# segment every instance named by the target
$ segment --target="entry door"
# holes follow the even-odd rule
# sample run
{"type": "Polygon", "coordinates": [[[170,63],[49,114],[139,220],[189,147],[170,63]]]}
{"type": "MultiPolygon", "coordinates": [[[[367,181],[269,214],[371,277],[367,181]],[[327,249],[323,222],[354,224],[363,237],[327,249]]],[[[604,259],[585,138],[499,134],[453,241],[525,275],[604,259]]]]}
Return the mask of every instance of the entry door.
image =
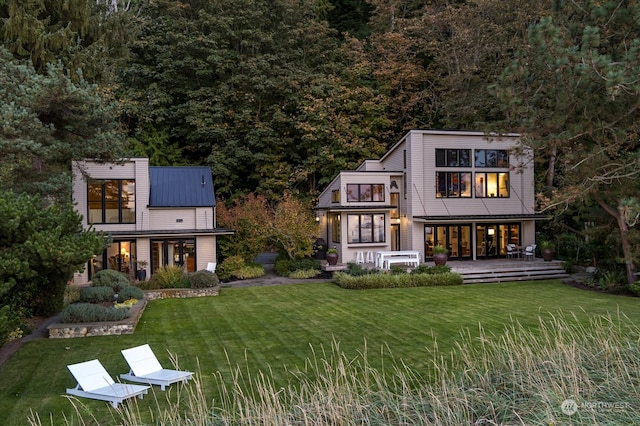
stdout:
{"type": "Polygon", "coordinates": [[[398,224],[392,224],[390,229],[391,231],[391,249],[395,251],[399,251],[400,249],[400,225],[398,224]]]}

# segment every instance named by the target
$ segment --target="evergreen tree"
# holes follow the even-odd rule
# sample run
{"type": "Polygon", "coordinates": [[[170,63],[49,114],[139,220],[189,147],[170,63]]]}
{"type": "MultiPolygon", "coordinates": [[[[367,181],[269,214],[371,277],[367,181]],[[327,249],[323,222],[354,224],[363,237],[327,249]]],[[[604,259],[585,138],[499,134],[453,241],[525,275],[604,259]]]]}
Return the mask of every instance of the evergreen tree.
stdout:
{"type": "Polygon", "coordinates": [[[14,60],[10,53],[0,47],[0,150],[3,154],[0,160],[0,173],[2,189],[33,194],[67,203],[71,201],[71,161],[89,158],[107,161],[115,161],[123,156],[126,141],[117,122],[118,106],[96,87],[81,80],[74,83],[60,66],[50,65],[44,75],[37,74],[31,64],[14,60]]]}
{"type": "Polygon", "coordinates": [[[640,144],[639,140],[640,96],[640,29],[637,24],[640,19],[640,7],[636,1],[618,3],[585,1],[568,3],[556,2],[553,14],[540,20],[531,30],[528,46],[505,71],[496,91],[507,112],[512,129],[521,131],[525,136],[523,142],[533,147],[543,164],[547,179],[539,198],[543,210],[560,209],[570,204],[595,202],[611,217],[617,230],[618,249],[614,252],[624,263],[628,283],[633,283],[639,256],[637,243],[639,239],[635,209],[640,191],[640,144]]]}

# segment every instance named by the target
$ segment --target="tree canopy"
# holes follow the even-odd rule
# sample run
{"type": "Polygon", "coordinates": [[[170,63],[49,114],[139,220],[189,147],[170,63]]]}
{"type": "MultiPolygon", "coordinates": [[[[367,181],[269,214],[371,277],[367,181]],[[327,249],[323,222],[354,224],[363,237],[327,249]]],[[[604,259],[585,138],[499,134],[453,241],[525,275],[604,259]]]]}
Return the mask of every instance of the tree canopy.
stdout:
{"type": "Polygon", "coordinates": [[[39,195],[54,200],[70,202],[71,161],[94,157],[99,160],[116,160],[123,154],[126,140],[117,121],[118,105],[101,89],[82,80],[74,82],[60,65],[49,64],[45,74],[37,74],[30,62],[15,60],[9,52],[0,46],[0,150],[3,154],[0,160],[0,175],[3,189],[39,195]]]}

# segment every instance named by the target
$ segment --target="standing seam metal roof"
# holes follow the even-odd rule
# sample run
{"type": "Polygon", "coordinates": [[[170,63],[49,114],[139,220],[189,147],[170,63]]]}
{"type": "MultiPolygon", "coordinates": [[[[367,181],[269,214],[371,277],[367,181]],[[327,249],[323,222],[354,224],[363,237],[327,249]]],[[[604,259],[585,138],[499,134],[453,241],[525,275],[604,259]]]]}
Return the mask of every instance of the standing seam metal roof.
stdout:
{"type": "Polygon", "coordinates": [[[216,205],[211,170],[209,167],[192,166],[188,167],[165,167],[153,166],[149,168],[150,188],[150,194],[149,207],[212,207],[216,205]]]}

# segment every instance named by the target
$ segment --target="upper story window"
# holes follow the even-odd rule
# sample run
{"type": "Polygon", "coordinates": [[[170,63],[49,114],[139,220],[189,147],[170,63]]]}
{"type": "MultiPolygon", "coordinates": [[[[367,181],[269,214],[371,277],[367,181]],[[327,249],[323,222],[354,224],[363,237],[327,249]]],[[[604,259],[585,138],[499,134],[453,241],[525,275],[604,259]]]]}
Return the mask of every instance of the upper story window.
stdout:
{"type": "Polygon", "coordinates": [[[450,198],[471,197],[471,172],[436,172],[436,198],[450,198]]]}
{"type": "Polygon", "coordinates": [[[339,203],[340,201],[340,190],[332,190],[331,195],[331,202],[334,203],[339,203]]]}
{"type": "Polygon", "coordinates": [[[494,150],[476,149],[475,152],[475,167],[488,168],[507,168],[509,163],[508,158],[508,150],[494,150]]]}
{"type": "Polygon", "coordinates": [[[135,223],[135,180],[105,180],[100,182],[88,183],[88,223],[94,224],[115,223],[135,223]]]}
{"type": "Polygon", "coordinates": [[[475,173],[475,198],[500,197],[509,197],[509,173],[475,173]]]}
{"type": "Polygon", "coordinates": [[[347,202],[378,202],[385,201],[384,192],[384,184],[347,184],[347,202]]]}
{"type": "Polygon", "coordinates": [[[399,202],[399,193],[395,192],[391,192],[393,193],[390,193],[390,203],[393,207],[393,208],[390,212],[390,218],[393,219],[399,219],[400,217],[399,202]]]}
{"type": "Polygon", "coordinates": [[[471,167],[471,149],[436,149],[436,167],[471,167]]]}

